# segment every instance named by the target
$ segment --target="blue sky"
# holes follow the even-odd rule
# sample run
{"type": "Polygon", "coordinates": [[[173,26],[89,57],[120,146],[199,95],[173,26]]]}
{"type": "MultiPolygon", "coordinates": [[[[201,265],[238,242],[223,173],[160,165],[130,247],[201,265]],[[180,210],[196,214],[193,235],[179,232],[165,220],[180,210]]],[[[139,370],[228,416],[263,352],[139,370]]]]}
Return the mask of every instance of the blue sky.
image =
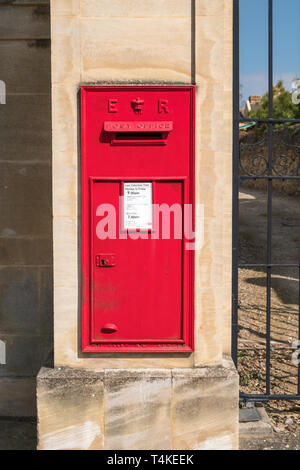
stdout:
{"type": "MultiPolygon", "coordinates": [[[[262,95],[267,91],[268,83],[268,0],[240,0],[240,77],[242,100],[247,99],[249,95],[254,94],[262,95]]],[[[273,0],[274,16],[274,84],[280,79],[283,79],[287,89],[292,89],[293,78],[300,77],[300,0],[273,0]]]]}

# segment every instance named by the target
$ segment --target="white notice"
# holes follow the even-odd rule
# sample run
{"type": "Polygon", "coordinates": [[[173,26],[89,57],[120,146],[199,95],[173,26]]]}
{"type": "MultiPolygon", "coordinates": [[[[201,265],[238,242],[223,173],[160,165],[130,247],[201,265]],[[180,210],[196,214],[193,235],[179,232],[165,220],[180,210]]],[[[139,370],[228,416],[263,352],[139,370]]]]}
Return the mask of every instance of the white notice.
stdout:
{"type": "Polygon", "coordinates": [[[132,182],[128,183],[124,183],[124,229],[132,229],[151,230],[153,222],[152,199],[152,183],[144,182],[132,182]]]}

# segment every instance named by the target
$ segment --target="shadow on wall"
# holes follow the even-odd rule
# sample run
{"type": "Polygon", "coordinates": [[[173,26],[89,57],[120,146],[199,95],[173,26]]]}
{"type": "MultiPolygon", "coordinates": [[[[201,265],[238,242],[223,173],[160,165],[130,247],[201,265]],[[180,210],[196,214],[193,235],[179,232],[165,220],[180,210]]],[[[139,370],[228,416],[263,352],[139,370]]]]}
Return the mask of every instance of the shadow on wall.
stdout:
{"type": "Polygon", "coordinates": [[[35,390],[35,378],[41,366],[47,361],[51,366],[53,353],[52,248],[51,113],[50,34],[50,22],[49,5],[45,1],[30,3],[0,1],[0,43],[0,80],[5,83],[6,95],[5,104],[0,104],[1,147],[0,160],[0,339],[5,350],[5,358],[0,361],[0,417],[23,417],[27,419],[36,415],[35,390]]]}

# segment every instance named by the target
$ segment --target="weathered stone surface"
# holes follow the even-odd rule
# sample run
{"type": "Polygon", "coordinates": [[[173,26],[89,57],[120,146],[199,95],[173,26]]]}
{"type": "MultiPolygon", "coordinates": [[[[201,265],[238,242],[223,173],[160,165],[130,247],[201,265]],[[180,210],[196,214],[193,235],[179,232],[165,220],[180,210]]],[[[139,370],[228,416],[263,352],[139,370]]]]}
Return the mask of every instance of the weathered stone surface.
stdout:
{"type": "Polygon", "coordinates": [[[186,373],[182,370],[172,371],[173,395],[173,407],[172,414],[173,418],[174,448],[179,449],[208,450],[238,449],[238,376],[234,368],[216,367],[214,368],[206,368],[194,369],[186,373]]]}
{"type": "Polygon", "coordinates": [[[49,265],[49,260],[51,260],[52,248],[51,241],[47,238],[40,238],[37,237],[33,238],[0,238],[0,255],[3,265],[28,266],[49,265]]]}
{"type": "MultiPolygon", "coordinates": [[[[195,4],[196,6],[196,15],[199,16],[223,16],[225,13],[225,6],[226,0],[214,0],[206,1],[200,0],[196,0],[195,4]]],[[[227,1],[227,3],[231,3],[229,2],[227,1]]]]}
{"type": "MultiPolygon", "coordinates": [[[[232,23],[233,13],[233,2],[224,2],[224,62],[225,66],[224,75],[224,106],[223,110],[224,132],[224,156],[223,163],[224,185],[227,189],[232,188],[232,129],[233,109],[232,105],[233,61],[233,56],[232,52],[233,48],[233,27],[232,23]]],[[[232,224],[232,195],[230,190],[229,193],[223,200],[223,255],[224,259],[223,268],[223,284],[224,288],[223,293],[223,350],[224,354],[231,354],[231,337],[232,327],[231,323],[232,317],[231,303],[232,289],[232,258],[231,254],[232,238],[231,228],[232,224]]]]}
{"type": "Polygon", "coordinates": [[[32,377],[21,378],[16,378],[0,377],[0,417],[35,417],[37,412],[36,407],[36,379],[32,377]]]}
{"type": "Polygon", "coordinates": [[[129,17],[119,18],[113,17],[109,19],[97,17],[98,18],[81,18],[81,79],[86,82],[102,80],[113,81],[122,81],[141,80],[145,82],[153,80],[190,83],[191,67],[191,27],[189,18],[176,18],[158,17],[154,19],[150,17],[138,18],[129,17]]]}
{"type": "Polygon", "coordinates": [[[12,2],[0,2],[0,48],[1,78],[6,84],[6,104],[0,107],[1,146],[0,165],[0,340],[5,342],[6,350],[6,364],[0,365],[0,416],[32,416],[36,414],[34,377],[52,349],[53,333],[52,275],[51,271],[52,257],[51,145],[50,54],[50,13],[48,0],[28,1],[16,0],[12,2]]]}
{"type": "MultiPolygon", "coordinates": [[[[66,217],[65,221],[76,220],[77,214],[76,204],[77,190],[76,93],[80,75],[82,81],[182,81],[191,83],[191,4],[172,0],[155,3],[149,8],[149,2],[133,6],[133,2],[95,2],[81,0],[79,12],[77,2],[62,2],[54,6],[52,28],[52,74],[54,83],[68,83],[64,90],[63,85],[53,86],[54,202],[54,215],[66,217]]],[[[231,11],[223,0],[216,0],[209,2],[196,2],[196,76],[198,85],[197,94],[197,146],[196,165],[197,201],[205,207],[204,246],[196,255],[196,341],[195,364],[218,363],[222,356],[222,337],[227,349],[230,343],[229,296],[230,290],[229,259],[231,227],[229,223],[230,214],[228,202],[231,197],[231,180],[228,176],[231,163],[227,164],[231,157],[229,152],[224,156],[224,141],[228,151],[231,140],[231,129],[227,128],[228,137],[215,131],[215,123],[223,119],[225,98],[227,104],[230,97],[229,79],[231,75],[230,51],[232,26],[231,11]],[[223,318],[222,308],[226,309],[226,319],[223,318]],[[221,211],[226,208],[226,220],[221,211]],[[226,271],[226,286],[223,280],[226,271]],[[228,265],[224,269],[224,258],[228,265]]],[[[99,364],[90,357],[84,360],[77,355],[78,339],[76,308],[63,308],[56,302],[57,321],[56,344],[57,348],[56,359],[59,364],[66,364],[98,368],[99,364]],[[66,344],[61,343],[66,335],[63,327],[67,322],[58,320],[64,310],[72,332],[66,344]]],[[[59,238],[55,243],[57,251],[57,288],[66,284],[76,292],[77,272],[69,269],[69,253],[71,265],[77,258],[77,243],[70,243],[73,250],[67,254],[62,237],[64,221],[57,220],[56,225],[59,238]]],[[[143,358],[143,367],[160,367],[189,366],[191,358],[166,358],[165,362],[159,358],[143,358]]],[[[139,367],[139,360],[133,357],[114,360],[106,356],[101,363],[103,367],[139,367]]],[[[77,236],[74,229],[74,242],[77,236]]]]}
{"type": "Polygon", "coordinates": [[[49,5],[40,5],[28,6],[25,8],[19,8],[14,5],[0,5],[0,38],[36,39],[45,38],[50,38],[49,11],[49,5]]]}
{"type": "Polygon", "coordinates": [[[228,110],[232,108],[232,3],[224,0],[203,1],[199,0],[196,4],[196,81],[198,85],[196,111],[196,202],[204,207],[204,221],[197,221],[196,233],[203,229],[203,245],[196,253],[195,278],[195,345],[194,362],[196,366],[209,363],[220,363],[223,353],[230,353],[231,323],[231,232],[232,218],[231,214],[232,194],[232,155],[231,151],[232,139],[232,117],[228,110]],[[216,121],[223,131],[216,131],[216,121]]]}
{"type": "Polygon", "coordinates": [[[103,450],[104,434],[103,422],[104,416],[103,408],[104,404],[103,393],[103,374],[87,373],[83,371],[55,370],[42,369],[38,377],[37,397],[38,401],[38,433],[39,441],[38,448],[44,450],[103,450]]]}
{"type": "Polygon", "coordinates": [[[52,87],[52,116],[53,126],[54,130],[61,129],[73,128],[76,124],[79,117],[78,114],[78,93],[79,89],[78,85],[71,85],[66,86],[61,84],[54,84],[52,87]],[[68,119],[65,117],[68,116],[68,119]]]}
{"type": "Polygon", "coordinates": [[[205,220],[197,220],[197,232],[199,237],[203,227],[204,243],[196,254],[195,305],[195,353],[191,355],[86,355],[80,354],[79,323],[80,318],[78,236],[78,133],[77,88],[80,82],[142,83],[155,81],[191,83],[193,66],[191,35],[191,2],[172,0],[137,2],[132,1],[54,0],[52,14],[53,151],[54,201],[55,366],[73,366],[75,370],[65,369],[41,372],[38,388],[40,448],[159,449],[237,448],[238,386],[237,375],[231,365],[221,364],[224,351],[230,351],[230,275],[231,229],[231,133],[232,116],[228,110],[231,106],[232,32],[232,4],[224,0],[196,1],[196,79],[197,85],[196,202],[203,205],[205,220]],[[96,387],[95,397],[90,396],[91,381],[96,387]],[[218,367],[189,368],[217,363],[218,367]],[[224,130],[216,133],[216,122],[224,130]]]}
{"type": "Polygon", "coordinates": [[[54,219],[53,229],[54,243],[54,249],[57,255],[54,262],[54,286],[77,287],[78,277],[78,272],[77,257],[74,258],[73,254],[77,249],[77,218],[61,217],[54,219]]]}
{"type": "Polygon", "coordinates": [[[0,267],[0,290],[1,294],[0,301],[0,329],[2,333],[33,333],[38,333],[40,324],[39,294],[38,290],[39,286],[39,272],[36,268],[12,267],[0,267]]]}
{"type": "Polygon", "coordinates": [[[106,398],[105,411],[105,448],[122,450],[131,449],[171,449],[171,372],[166,370],[157,370],[137,371],[123,370],[119,371],[111,370],[105,370],[105,394],[106,398]]]}
{"type": "Polygon", "coordinates": [[[101,3],[97,0],[81,0],[81,15],[84,17],[125,17],[129,18],[140,17],[190,17],[191,13],[191,6],[189,1],[175,0],[148,0],[145,2],[137,2],[134,0],[117,0],[113,1],[107,0],[101,0],[101,3]]]}
{"type": "Polygon", "coordinates": [[[78,86],[67,86],[61,85],[53,85],[52,91],[53,127],[53,177],[55,182],[53,190],[53,210],[54,216],[65,217],[77,217],[78,209],[78,159],[79,148],[77,139],[79,131],[76,124],[78,117],[78,86]],[[68,114],[68,119],[65,118],[68,114]]]}
{"type": "Polygon", "coordinates": [[[52,66],[51,71],[51,76],[52,84],[61,83],[78,84],[80,80],[80,25],[79,18],[73,17],[59,17],[51,16],[51,62],[52,66]]]}
{"type": "Polygon", "coordinates": [[[52,347],[52,338],[45,336],[26,334],[28,335],[9,334],[1,333],[0,339],[6,344],[6,364],[2,364],[0,368],[0,377],[18,377],[35,376],[38,372],[41,366],[46,360],[52,347]]]}
{"type": "Polygon", "coordinates": [[[51,170],[49,166],[41,163],[15,162],[1,161],[0,166],[1,201],[0,206],[0,245],[1,263],[5,266],[16,265],[28,266],[52,265],[51,220],[51,170]]]}
{"type": "Polygon", "coordinates": [[[51,12],[52,16],[71,16],[78,15],[80,12],[80,0],[68,0],[68,2],[63,1],[59,0],[51,0],[51,12]]]}
{"type": "Polygon", "coordinates": [[[11,5],[18,6],[22,5],[23,6],[25,4],[30,6],[30,4],[39,5],[50,5],[50,0],[12,0],[8,0],[8,1],[11,5]]]}
{"type": "Polygon", "coordinates": [[[267,413],[263,407],[257,407],[256,409],[259,415],[260,419],[259,421],[251,422],[239,422],[239,436],[240,442],[244,440],[253,439],[259,439],[257,438],[263,439],[272,438],[274,435],[272,423],[267,413]]]}
{"type": "Polygon", "coordinates": [[[8,418],[1,420],[0,435],[0,450],[10,450],[14,451],[25,450],[36,450],[36,423],[35,419],[30,418],[25,420],[23,419],[8,418]]]}
{"type": "MultiPolygon", "coordinates": [[[[130,0],[111,2],[99,2],[80,0],[80,11],[77,2],[61,2],[54,5],[52,25],[53,131],[54,188],[53,192],[55,223],[54,257],[56,265],[55,289],[67,289],[65,299],[77,296],[78,273],[74,267],[78,260],[77,232],[74,226],[71,231],[64,228],[78,222],[78,198],[77,87],[80,82],[125,82],[161,81],[190,83],[192,78],[191,3],[174,0],[165,0],[161,2],[142,2],[138,5],[130,0]]],[[[204,243],[196,253],[195,304],[195,354],[189,357],[177,357],[169,355],[164,358],[146,356],[114,357],[104,356],[100,364],[96,356],[81,356],[78,352],[78,301],[67,304],[55,303],[56,329],[56,364],[92,368],[186,367],[220,363],[224,352],[230,353],[231,320],[230,316],[231,296],[231,162],[232,118],[231,114],[232,62],[232,4],[224,0],[198,1],[196,3],[196,42],[195,46],[197,94],[196,165],[196,200],[204,209],[205,219],[197,221],[197,235],[199,239],[203,229],[204,243]],[[216,121],[224,132],[216,132],[215,125],[216,121]]]]}
{"type": "MultiPolygon", "coordinates": [[[[39,331],[41,335],[51,336],[51,341],[53,337],[54,330],[53,309],[53,266],[44,266],[38,268],[39,276],[39,331]]],[[[52,347],[52,341],[51,342],[52,347]]]]}
{"type": "Polygon", "coordinates": [[[222,366],[197,369],[163,370],[156,369],[132,370],[107,369],[102,372],[66,368],[44,369],[40,372],[38,379],[38,421],[39,449],[78,449],[137,450],[144,449],[157,450],[172,449],[176,450],[199,449],[237,449],[238,423],[238,403],[237,374],[230,361],[222,366]]]}
{"type": "MultiPolygon", "coordinates": [[[[0,237],[9,238],[33,237],[51,238],[52,227],[51,226],[51,169],[49,165],[38,163],[33,164],[18,162],[0,162],[0,184],[2,189],[2,196],[0,202],[0,237]]],[[[48,262],[52,262],[50,256],[48,262]]],[[[29,260],[28,264],[32,264],[29,260]]]]}
{"type": "MultiPolygon", "coordinates": [[[[1,147],[6,150],[1,152],[0,160],[10,161],[15,160],[24,162],[47,161],[51,162],[51,104],[50,95],[13,95],[7,94],[6,105],[1,106],[0,120],[1,134],[1,147]]],[[[9,86],[7,91],[9,94],[9,86]]]]}
{"type": "MultiPolygon", "coordinates": [[[[1,80],[7,84],[7,93],[22,93],[26,94],[35,93],[39,94],[44,93],[50,95],[51,90],[50,75],[50,39],[40,40],[17,41],[13,40],[0,41],[1,80]]],[[[6,111],[3,108],[2,112],[6,111]]]]}

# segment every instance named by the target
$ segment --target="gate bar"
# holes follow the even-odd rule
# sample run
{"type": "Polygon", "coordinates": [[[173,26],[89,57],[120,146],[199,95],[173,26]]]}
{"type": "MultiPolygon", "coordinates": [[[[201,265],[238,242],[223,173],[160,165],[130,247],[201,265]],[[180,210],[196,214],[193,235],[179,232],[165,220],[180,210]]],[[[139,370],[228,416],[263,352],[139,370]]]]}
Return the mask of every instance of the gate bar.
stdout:
{"type": "Polygon", "coordinates": [[[240,87],[239,78],[239,0],[233,0],[233,203],[232,210],[233,214],[232,229],[232,261],[233,265],[232,274],[232,286],[233,290],[232,297],[232,355],[233,361],[236,367],[238,366],[238,256],[239,234],[239,227],[238,223],[239,213],[239,121],[240,117],[239,108],[239,85],[240,87]]]}
{"type": "MultiPolygon", "coordinates": [[[[272,271],[270,265],[272,261],[272,205],[273,184],[272,180],[268,179],[268,191],[267,214],[267,294],[266,317],[266,394],[270,395],[270,380],[271,358],[271,293],[272,271]]],[[[268,117],[272,119],[273,117],[273,0],[268,0],[268,117]]],[[[268,125],[268,174],[272,176],[273,168],[273,125],[269,120],[268,125]]]]}
{"type": "Polygon", "coordinates": [[[300,180],[300,176],[279,175],[273,176],[273,141],[274,125],[286,123],[299,124],[300,119],[273,119],[273,0],[268,0],[268,76],[269,114],[268,118],[257,119],[245,118],[239,113],[239,96],[240,92],[239,71],[239,0],[233,0],[234,15],[233,20],[233,55],[233,108],[233,226],[233,239],[232,243],[233,251],[232,296],[232,356],[234,363],[238,367],[238,294],[239,268],[265,268],[267,275],[266,329],[266,394],[240,393],[240,401],[266,402],[270,400],[300,400],[300,361],[298,365],[298,375],[297,394],[272,394],[270,377],[271,369],[271,317],[272,309],[271,300],[272,268],[276,267],[289,268],[297,268],[299,273],[299,297],[298,338],[300,343],[300,264],[278,264],[272,263],[272,204],[273,180],[300,180]],[[268,181],[267,220],[268,224],[267,235],[267,259],[265,264],[239,264],[238,252],[239,236],[239,186],[242,181],[251,179],[264,179],[268,181]],[[268,175],[239,175],[240,152],[239,135],[239,122],[267,123],[268,161],[268,175]]]}

